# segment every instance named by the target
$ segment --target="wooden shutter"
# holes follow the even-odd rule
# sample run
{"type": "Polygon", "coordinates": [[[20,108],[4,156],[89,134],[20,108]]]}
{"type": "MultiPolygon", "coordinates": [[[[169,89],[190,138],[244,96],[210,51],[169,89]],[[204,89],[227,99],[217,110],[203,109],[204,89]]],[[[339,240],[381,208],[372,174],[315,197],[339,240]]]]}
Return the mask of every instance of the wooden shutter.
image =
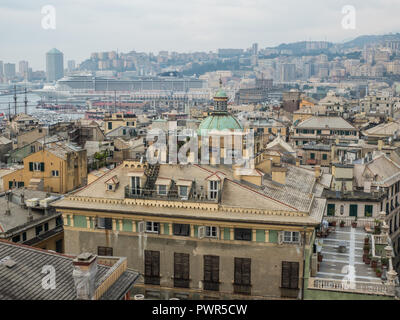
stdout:
{"type": "Polygon", "coordinates": [[[248,286],[251,282],[251,259],[247,258],[243,258],[245,259],[242,259],[242,284],[247,284],[248,286]]]}
{"type": "Polygon", "coordinates": [[[299,277],[299,263],[297,262],[293,262],[291,263],[290,278],[290,288],[295,289],[299,288],[298,287],[299,277]]]}
{"type": "Polygon", "coordinates": [[[41,172],[44,172],[45,170],[45,165],[42,161],[40,164],[40,168],[41,172]]]}
{"type": "Polygon", "coordinates": [[[204,257],[204,281],[212,281],[212,256],[206,255],[204,257]]]}
{"type": "Polygon", "coordinates": [[[187,280],[189,279],[189,271],[190,273],[189,266],[189,254],[179,253],[174,253],[174,277],[178,279],[182,279],[187,280]]]}
{"type": "Polygon", "coordinates": [[[31,162],[29,162],[29,171],[33,171],[33,163],[31,162]]]}
{"type": "Polygon", "coordinates": [[[198,238],[203,239],[205,236],[205,231],[206,227],[204,226],[200,226],[198,229],[198,238]]]}
{"type": "Polygon", "coordinates": [[[152,276],[152,256],[151,251],[145,250],[145,276],[152,276]]]}
{"type": "Polygon", "coordinates": [[[282,272],[281,277],[282,275],[281,282],[281,287],[284,288],[290,288],[290,262],[282,261],[282,272]]]}
{"type": "Polygon", "coordinates": [[[299,263],[297,262],[292,262],[282,261],[282,278],[281,285],[283,288],[298,289],[299,283],[299,263]]]}
{"type": "Polygon", "coordinates": [[[157,277],[159,276],[160,268],[160,264],[159,266],[160,260],[160,252],[158,251],[153,251],[145,250],[145,276],[153,277],[157,277]]]}
{"type": "Polygon", "coordinates": [[[151,260],[152,268],[152,276],[159,277],[160,273],[160,252],[158,251],[152,251],[152,262],[151,260]]]}
{"type": "Polygon", "coordinates": [[[212,256],[212,279],[211,281],[215,282],[219,282],[219,256],[212,256]]]}

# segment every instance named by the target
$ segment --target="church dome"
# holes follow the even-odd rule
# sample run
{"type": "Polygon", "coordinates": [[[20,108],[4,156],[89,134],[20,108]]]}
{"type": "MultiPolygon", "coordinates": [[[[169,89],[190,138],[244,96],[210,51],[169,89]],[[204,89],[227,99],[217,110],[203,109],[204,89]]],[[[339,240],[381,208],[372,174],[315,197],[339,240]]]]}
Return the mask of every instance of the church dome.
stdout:
{"type": "Polygon", "coordinates": [[[203,120],[199,126],[198,131],[198,135],[207,135],[209,131],[213,131],[232,130],[243,130],[241,123],[233,116],[229,114],[216,114],[209,116],[203,120]]]}

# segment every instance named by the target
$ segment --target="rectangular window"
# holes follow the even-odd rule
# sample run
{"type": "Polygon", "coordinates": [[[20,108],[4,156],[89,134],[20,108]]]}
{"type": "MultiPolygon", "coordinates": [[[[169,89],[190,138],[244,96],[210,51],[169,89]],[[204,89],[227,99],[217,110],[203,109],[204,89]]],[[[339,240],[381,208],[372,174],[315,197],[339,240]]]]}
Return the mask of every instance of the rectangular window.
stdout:
{"type": "Polygon", "coordinates": [[[55,243],[56,248],[56,252],[61,253],[63,252],[63,241],[61,238],[59,241],[58,239],[55,243]]]}
{"type": "Polygon", "coordinates": [[[108,129],[111,130],[112,128],[112,122],[108,122],[108,129]]]}
{"type": "Polygon", "coordinates": [[[160,223],[156,222],[146,222],[146,232],[151,233],[159,233],[160,227],[160,223]]]}
{"type": "Polygon", "coordinates": [[[356,204],[350,204],[350,209],[349,216],[356,217],[357,217],[358,205],[356,204]]]}
{"type": "Polygon", "coordinates": [[[204,290],[219,291],[219,256],[208,255],[204,255],[204,290]]]}
{"type": "Polygon", "coordinates": [[[299,243],[300,241],[300,233],[298,232],[284,231],[284,237],[283,239],[285,243],[299,243]]]}
{"type": "Polygon", "coordinates": [[[179,189],[179,193],[180,197],[187,197],[188,195],[188,187],[186,186],[180,186],[179,189]]]}
{"type": "Polygon", "coordinates": [[[46,224],[45,222],[44,229],[45,232],[49,230],[49,226],[47,222],[46,224]]]}
{"type": "Polygon", "coordinates": [[[97,228],[101,229],[105,229],[112,230],[112,218],[107,218],[99,217],[97,223],[97,228]]]}
{"type": "Polygon", "coordinates": [[[310,159],[313,160],[315,159],[315,153],[310,153],[310,159]]]}
{"type": "Polygon", "coordinates": [[[335,204],[328,204],[327,207],[327,216],[334,216],[335,214],[335,204]]]}
{"type": "Polygon", "coordinates": [[[101,256],[113,256],[113,249],[112,247],[108,247],[98,246],[98,255],[101,256]]]}
{"type": "Polygon", "coordinates": [[[21,236],[20,235],[16,235],[18,236],[14,236],[12,239],[12,242],[20,242],[21,238],[21,236]]]}
{"type": "Polygon", "coordinates": [[[160,285],[160,253],[159,251],[155,251],[145,250],[145,265],[144,280],[145,284],[158,285],[160,285]]]}
{"type": "Polygon", "coordinates": [[[25,241],[27,240],[27,236],[25,231],[22,235],[22,240],[25,241]]]}
{"type": "Polygon", "coordinates": [[[299,281],[299,263],[297,262],[292,262],[282,261],[282,271],[281,286],[282,288],[293,289],[298,289],[299,281]]]}
{"type": "Polygon", "coordinates": [[[158,185],[158,194],[161,195],[167,195],[167,186],[165,185],[158,185]]]}
{"type": "Polygon", "coordinates": [[[36,226],[35,231],[37,237],[43,230],[43,226],[41,224],[40,226],[36,226]]]}
{"type": "Polygon", "coordinates": [[[190,234],[190,225],[188,224],[173,224],[173,233],[174,235],[183,236],[189,236],[190,234]]]}
{"type": "Polygon", "coordinates": [[[210,181],[209,184],[209,199],[212,200],[216,200],[218,197],[218,181],[210,181]]]}
{"type": "Polygon", "coordinates": [[[239,294],[248,294],[248,296],[251,292],[251,259],[249,258],[236,258],[235,256],[234,261],[234,293],[239,294]]]}
{"type": "Polygon", "coordinates": [[[365,205],[365,217],[372,217],[373,213],[373,206],[371,205],[365,205]]]}
{"type": "Polygon", "coordinates": [[[247,229],[235,228],[234,233],[235,240],[239,240],[250,241],[252,240],[252,231],[251,229],[247,229]]]}
{"type": "Polygon", "coordinates": [[[31,162],[29,163],[30,171],[44,171],[44,163],[42,162],[31,162]]]}
{"type": "Polygon", "coordinates": [[[141,194],[140,185],[140,177],[131,177],[131,193],[134,195],[139,195],[141,194]]]}
{"type": "Polygon", "coordinates": [[[189,288],[189,275],[190,271],[189,260],[189,254],[181,253],[174,253],[174,287],[187,288],[189,288]]]}
{"type": "Polygon", "coordinates": [[[322,154],[322,160],[327,160],[327,154],[322,154]]]}
{"type": "Polygon", "coordinates": [[[51,173],[53,177],[58,177],[59,175],[59,171],[57,170],[52,170],[52,172],[51,173]]]}
{"type": "Polygon", "coordinates": [[[216,238],[217,238],[218,234],[218,227],[210,226],[206,226],[205,229],[205,237],[216,238]]]}

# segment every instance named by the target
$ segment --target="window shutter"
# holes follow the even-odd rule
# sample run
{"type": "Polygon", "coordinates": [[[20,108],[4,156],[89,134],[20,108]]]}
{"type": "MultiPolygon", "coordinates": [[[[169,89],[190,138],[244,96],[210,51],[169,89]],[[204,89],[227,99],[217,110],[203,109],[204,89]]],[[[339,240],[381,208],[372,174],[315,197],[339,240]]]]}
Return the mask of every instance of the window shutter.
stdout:
{"type": "Polygon", "coordinates": [[[242,282],[242,260],[239,258],[235,258],[234,261],[234,283],[239,284],[243,283],[242,282]]]}
{"type": "Polygon", "coordinates": [[[290,288],[295,289],[299,288],[298,287],[299,277],[299,263],[297,262],[293,262],[291,263],[290,278],[290,288]]]}
{"type": "Polygon", "coordinates": [[[205,226],[200,226],[198,229],[198,236],[201,240],[202,239],[205,237],[205,226]]]}
{"type": "Polygon", "coordinates": [[[281,282],[281,287],[284,288],[290,288],[290,262],[282,261],[282,272],[281,277],[282,275],[281,282]]]}
{"type": "Polygon", "coordinates": [[[45,165],[42,161],[40,164],[40,168],[41,172],[44,172],[45,170],[45,165]]]}
{"type": "Polygon", "coordinates": [[[152,276],[159,276],[160,274],[160,252],[158,251],[153,251],[152,254],[152,276]]]}
{"type": "Polygon", "coordinates": [[[281,244],[284,242],[284,233],[283,231],[279,231],[278,238],[278,243],[281,244]]]}
{"type": "Polygon", "coordinates": [[[204,281],[212,281],[212,263],[211,256],[205,255],[204,258],[204,281]]]}
{"type": "Polygon", "coordinates": [[[189,271],[190,273],[189,266],[189,254],[183,254],[183,279],[189,279],[189,271]]]}
{"type": "Polygon", "coordinates": [[[247,258],[243,259],[242,260],[242,284],[250,284],[251,282],[251,259],[247,258]]]}
{"type": "Polygon", "coordinates": [[[151,276],[152,262],[151,252],[146,250],[145,251],[145,276],[151,276]]]}
{"type": "Polygon", "coordinates": [[[212,259],[212,281],[215,282],[219,282],[219,257],[217,256],[213,256],[212,259]]]}
{"type": "Polygon", "coordinates": [[[29,171],[33,171],[33,163],[31,162],[29,162],[29,171]]]}
{"type": "Polygon", "coordinates": [[[144,221],[140,221],[138,224],[138,232],[140,233],[144,233],[145,227],[145,223],[144,221]]]}

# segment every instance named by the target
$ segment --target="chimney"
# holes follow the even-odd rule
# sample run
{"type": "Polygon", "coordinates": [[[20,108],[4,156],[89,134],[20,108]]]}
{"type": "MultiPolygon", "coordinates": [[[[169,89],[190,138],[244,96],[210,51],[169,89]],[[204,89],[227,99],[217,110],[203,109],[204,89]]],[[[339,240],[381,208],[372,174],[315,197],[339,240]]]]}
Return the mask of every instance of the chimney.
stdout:
{"type": "Polygon", "coordinates": [[[272,180],[280,184],[285,185],[286,181],[286,176],[287,168],[282,166],[281,164],[274,164],[272,168],[272,180]]]}
{"type": "Polygon", "coordinates": [[[97,255],[89,253],[82,253],[73,260],[74,271],[73,269],[73,278],[77,296],[77,300],[93,300],[95,291],[95,278],[98,270],[97,263],[97,255]]]}
{"type": "Polygon", "coordinates": [[[321,169],[319,165],[316,165],[315,168],[315,178],[318,179],[320,178],[321,174],[321,169]]]}
{"type": "Polygon", "coordinates": [[[383,140],[378,140],[378,150],[381,151],[383,147],[384,143],[383,145],[383,140]]]}

